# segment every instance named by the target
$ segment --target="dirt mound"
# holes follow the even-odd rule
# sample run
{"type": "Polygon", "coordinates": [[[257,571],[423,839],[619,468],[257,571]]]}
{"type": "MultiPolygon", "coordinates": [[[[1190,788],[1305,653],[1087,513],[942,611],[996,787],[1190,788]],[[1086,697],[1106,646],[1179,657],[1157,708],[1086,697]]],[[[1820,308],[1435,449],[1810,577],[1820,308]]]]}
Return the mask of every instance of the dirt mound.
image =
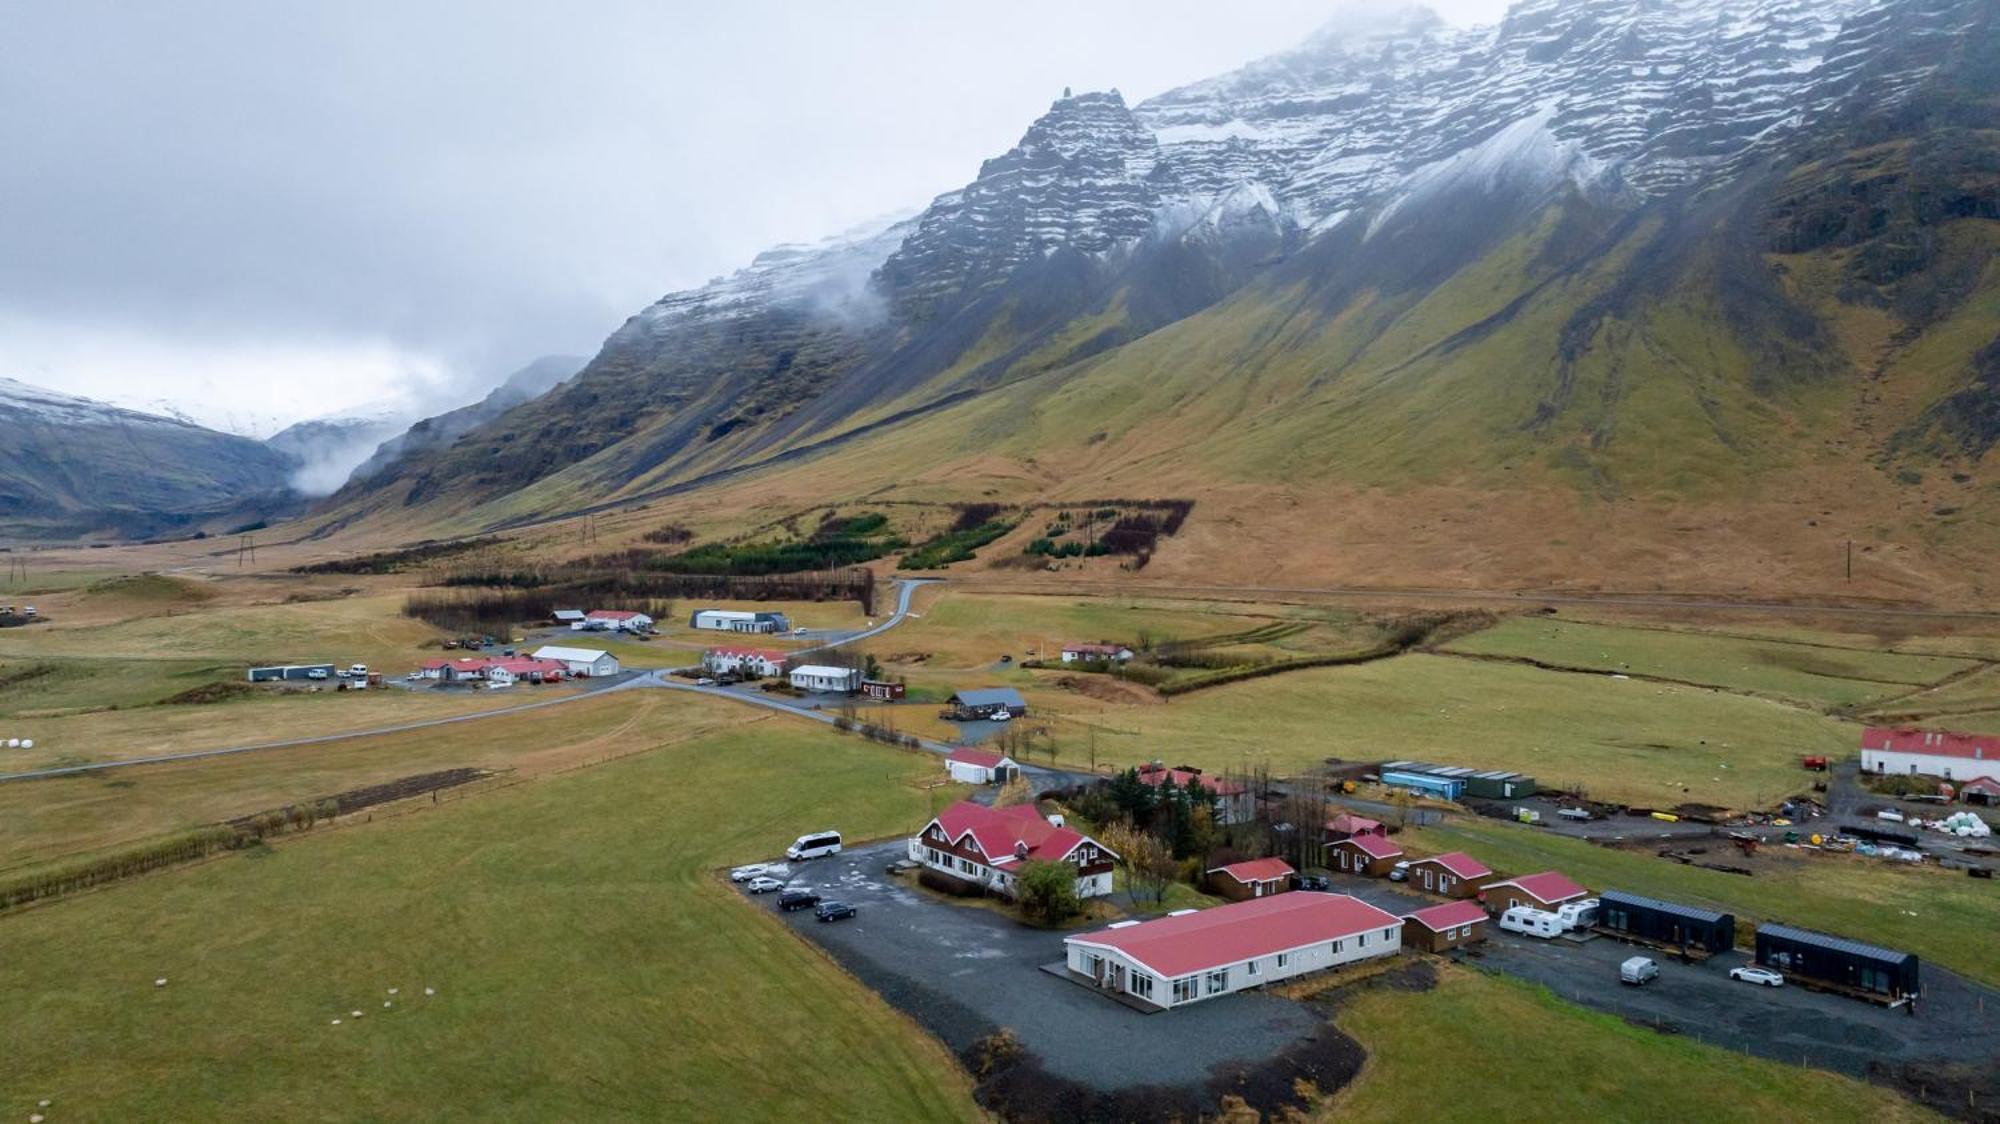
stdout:
{"type": "Polygon", "coordinates": [[[190,604],[204,602],[215,597],[215,591],[193,581],[154,573],[99,580],[86,587],[84,593],[89,597],[103,597],[159,604],[190,604]]]}
{"type": "Polygon", "coordinates": [[[2000,1123],[2000,1058],[1985,1065],[1959,1065],[1937,1062],[1873,1063],[1866,1076],[1870,1082],[1893,1089],[1911,1100],[1945,1116],[1961,1120],[2000,1123]]]}
{"type": "Polygon", "coordinates": [[[1056,679],[1053,684],[1061,689],[1101,701],[1118,704],[1159,705],[1166,701],[1157,690],[1144,685],[1104,675],[1065,675],[1056,679]]]}
{"type": "Polygon", "coordinates": [[[215,682],[192,687],[160,700],[161,705],[204,705],[225,702],[255,693],[255,689],[246,683],[238,682],[215,682]]]}

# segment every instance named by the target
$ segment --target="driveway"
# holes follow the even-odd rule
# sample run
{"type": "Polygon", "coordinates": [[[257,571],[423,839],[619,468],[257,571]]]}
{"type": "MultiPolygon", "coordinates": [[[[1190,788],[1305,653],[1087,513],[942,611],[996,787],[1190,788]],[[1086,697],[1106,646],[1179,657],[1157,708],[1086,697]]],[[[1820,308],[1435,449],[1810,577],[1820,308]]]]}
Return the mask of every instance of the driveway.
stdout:
{"type": "Polygon", "coordinates": [[[1324,1024],[1321,1018],[1301,1004],[1263,993],[1247,993],[1162,1014],[1143,1014],[1040,969],[1064,958],[1063,933],[1029,929],[986,907],[942,901],[914,888],[914,875],[890,877],[884,868],[907,853],[903,840],[858,847],[835,858],[791,866],[789,884],[852,903],[859,913],[853,920],[819,924],[810,911],[778,912],[775,893],[749,899],[772,911],[957,1052],[1000,1027],[1011,1028],[1050,1073],[1106,1091],[1145,1085],[1198,1083],[1218,1063],[1267,1061],[1324,1024]]]}

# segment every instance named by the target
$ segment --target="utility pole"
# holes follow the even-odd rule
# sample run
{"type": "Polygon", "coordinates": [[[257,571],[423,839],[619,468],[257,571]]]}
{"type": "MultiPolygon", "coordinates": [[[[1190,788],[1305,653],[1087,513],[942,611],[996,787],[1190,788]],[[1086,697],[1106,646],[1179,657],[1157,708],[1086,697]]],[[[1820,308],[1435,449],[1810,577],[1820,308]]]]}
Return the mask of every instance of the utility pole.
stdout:
{"type": "Polygon", "coordinates": [[[1845,578],[1848,582],[1852,582],[1853,572],[1853,539],[1847,539],[1845,545],[1845,578]]]}

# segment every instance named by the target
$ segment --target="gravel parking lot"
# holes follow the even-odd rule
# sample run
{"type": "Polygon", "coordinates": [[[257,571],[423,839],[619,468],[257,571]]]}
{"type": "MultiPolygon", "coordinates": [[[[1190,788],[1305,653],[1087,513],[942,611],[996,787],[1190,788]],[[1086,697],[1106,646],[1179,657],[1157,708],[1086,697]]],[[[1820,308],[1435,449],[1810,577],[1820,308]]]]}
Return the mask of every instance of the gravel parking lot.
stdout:
{"type": "Polygon", "coordinates": [[[1313,1032],[1323,1021],[1303,1005],[1258,992],[1157,1015],[1143,1014],[1039,969],[1063,958],[1062,933],[1029,929],[987,909],[937,900],[885,872],[888,864],[906,855],[902,841],[859,847],[835,858],[791,866],[787,886],[808,888],[857,906],[855,919],[819,924],[809,909],[788,914],[776,909],[776,893],[751,898],[818,944],[870,986],[958,1052],[997,1028],[1011,1028],[1051,1073],[1104,1090],[1190,1081],[1225,1062],[1266,1060],[1313,1032]]]}

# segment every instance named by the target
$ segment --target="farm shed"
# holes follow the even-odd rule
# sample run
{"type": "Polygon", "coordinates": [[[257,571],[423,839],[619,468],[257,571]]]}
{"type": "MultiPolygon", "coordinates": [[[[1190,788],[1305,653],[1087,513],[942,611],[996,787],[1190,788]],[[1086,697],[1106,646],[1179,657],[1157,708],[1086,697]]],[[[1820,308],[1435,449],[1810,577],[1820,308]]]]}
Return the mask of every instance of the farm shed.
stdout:
{"type": "Polygon", "coordinates": [[[1239,901],[1271,896],[1289,891],[1295,870],[1281,858],[1264,858],[1213,868],[1206,872],[1210,889],[1215,894],[1231,901],[1239,901]]]}
{"type": "Polygon", "coordinates": [[[1465,794],[1470,797],[1489,799],[1522,799],[1535,795],[1538,791],[1537,783],[1533,777],[1515,772],[1501,771],[1473,772],[1465,778],[1465,794]]]}
{"type": "Polygon", "coordinates": [[[946,760],[948,774],[954,781],[971,784],[1007,783],[1018,773],[1018,765],[1009,757],[1001,753],[960,746],[951,751],[946,760]]]}
{"type": "Polygon", "coordinates": [[[1372,834],[1360,834],[1338,840],[1326,847],[1326,863],[1332,870],[1369,877],[1385,877],[1403,854],[1403,849],[1385,836],[1372,834]]]}
{"type": "Polygon", "coordinates": [[[1976,778],[1993,771],[1995,762],[2000,762],[2000,737],[1933,731],[1868,727],[1862,734],[1862,772],[1876,775],[1920,775],[1952,780],[1976,778]]]}
{"type": "Polygon", "coordinates": [[[619,661],[609,653],[601,650],[556,646],[545,646],[530,654],[536,660],[552,660],[563,664],[571,675],[582,677],[600,677],[618,674],[620,670],[619,661]]]}
{"type": "Polygon", "coordinates": [[[1476,902],[1460,900],[1427,907],[1406,915],[1402,936],[1404,946],[1434,953],[1441,953],[1463,945],[1485,940],[1487,936],[1488,917],[1485,910],[1476,902]]]}
{"type": "Polygon", "coordinates": [[[1455,898],[1475,898],[1494,872],[1465,852],[1450,852],[1409,862],[1407,876],[1410,885],[1432,893],[1455,898]]]}
{"type": "Polygon", "coordinates": [[[1920,964],[1915,954],[1899,952],[1864,943],[1779,924],[1760,925],[1755,937],[1755,959],[1758,964],[1803,979],[1895,999],[1920,995],[1920,964]]]}
{"type": "Polygon", "coordinates": [[[1016,718],[1024,716],[1027,712],[1027,703],[1019,692],[1011,688],[970,689],[956,693],[948,700],[951,719],[958,721],[971,721],[986,720],[1003,711],[1016,718]]]}
{"type": "MultiPolygon", "coordinates": [[[[652,631],[654,624],[653,618],[642,612],[619,610],[594,610],[589,612],[582,623],[582,628],[599,631],[618,631],[640,634],[652,631]]],[[[573,623],[572,628],[579,627],[573,623]]]]}
{"type": "Polygon", "coordinates": [[[1498,915],[1512,908],[1523,907],[1552,912],[1563,904],[1588,898],[1588,890],[1560,872],[1546,871],[1509,880],[1487,883],[1481,895],[1488,909],[1498,915]]]}
{"type": "Polygon", "coordinates": [[[1445,777],[1426,772],[1392,769],[1385,767],[1380,775],[1382,783],[1388,787],[1407,789],[1419,794],[1449,801],[1457,801],[1464,793],[1466,782],[1462,777],[1445,777]]]}
{"type": "Polygon", "coordinates": [[[750,633],[773,633],[789,631],[791,627],[786,614],[775,612],[758,612],[705,609],[694,612],[690,618],[689,627],[698,630],[750,633]]]}
{"type": "Polygon", "coordinates": [[[1182,912],[1143,922],[1125,922],[1102,931],[1065,938],[1067,969],[1094,987],[1126,996],[1150,1010],[1165,1010],[1318,971],[1398,953],[1402,920],[1349,895],[1298,892],[1182,912]]]}
{"type": "Polygon", "coordinates": [[[1600,894],[1599,927],[1615,934],[1677,949],[1697,949],[1710,954],[1723,952],[1735,947],[1735,918],[1730,914],[1612,890],[1600,894]]]}

